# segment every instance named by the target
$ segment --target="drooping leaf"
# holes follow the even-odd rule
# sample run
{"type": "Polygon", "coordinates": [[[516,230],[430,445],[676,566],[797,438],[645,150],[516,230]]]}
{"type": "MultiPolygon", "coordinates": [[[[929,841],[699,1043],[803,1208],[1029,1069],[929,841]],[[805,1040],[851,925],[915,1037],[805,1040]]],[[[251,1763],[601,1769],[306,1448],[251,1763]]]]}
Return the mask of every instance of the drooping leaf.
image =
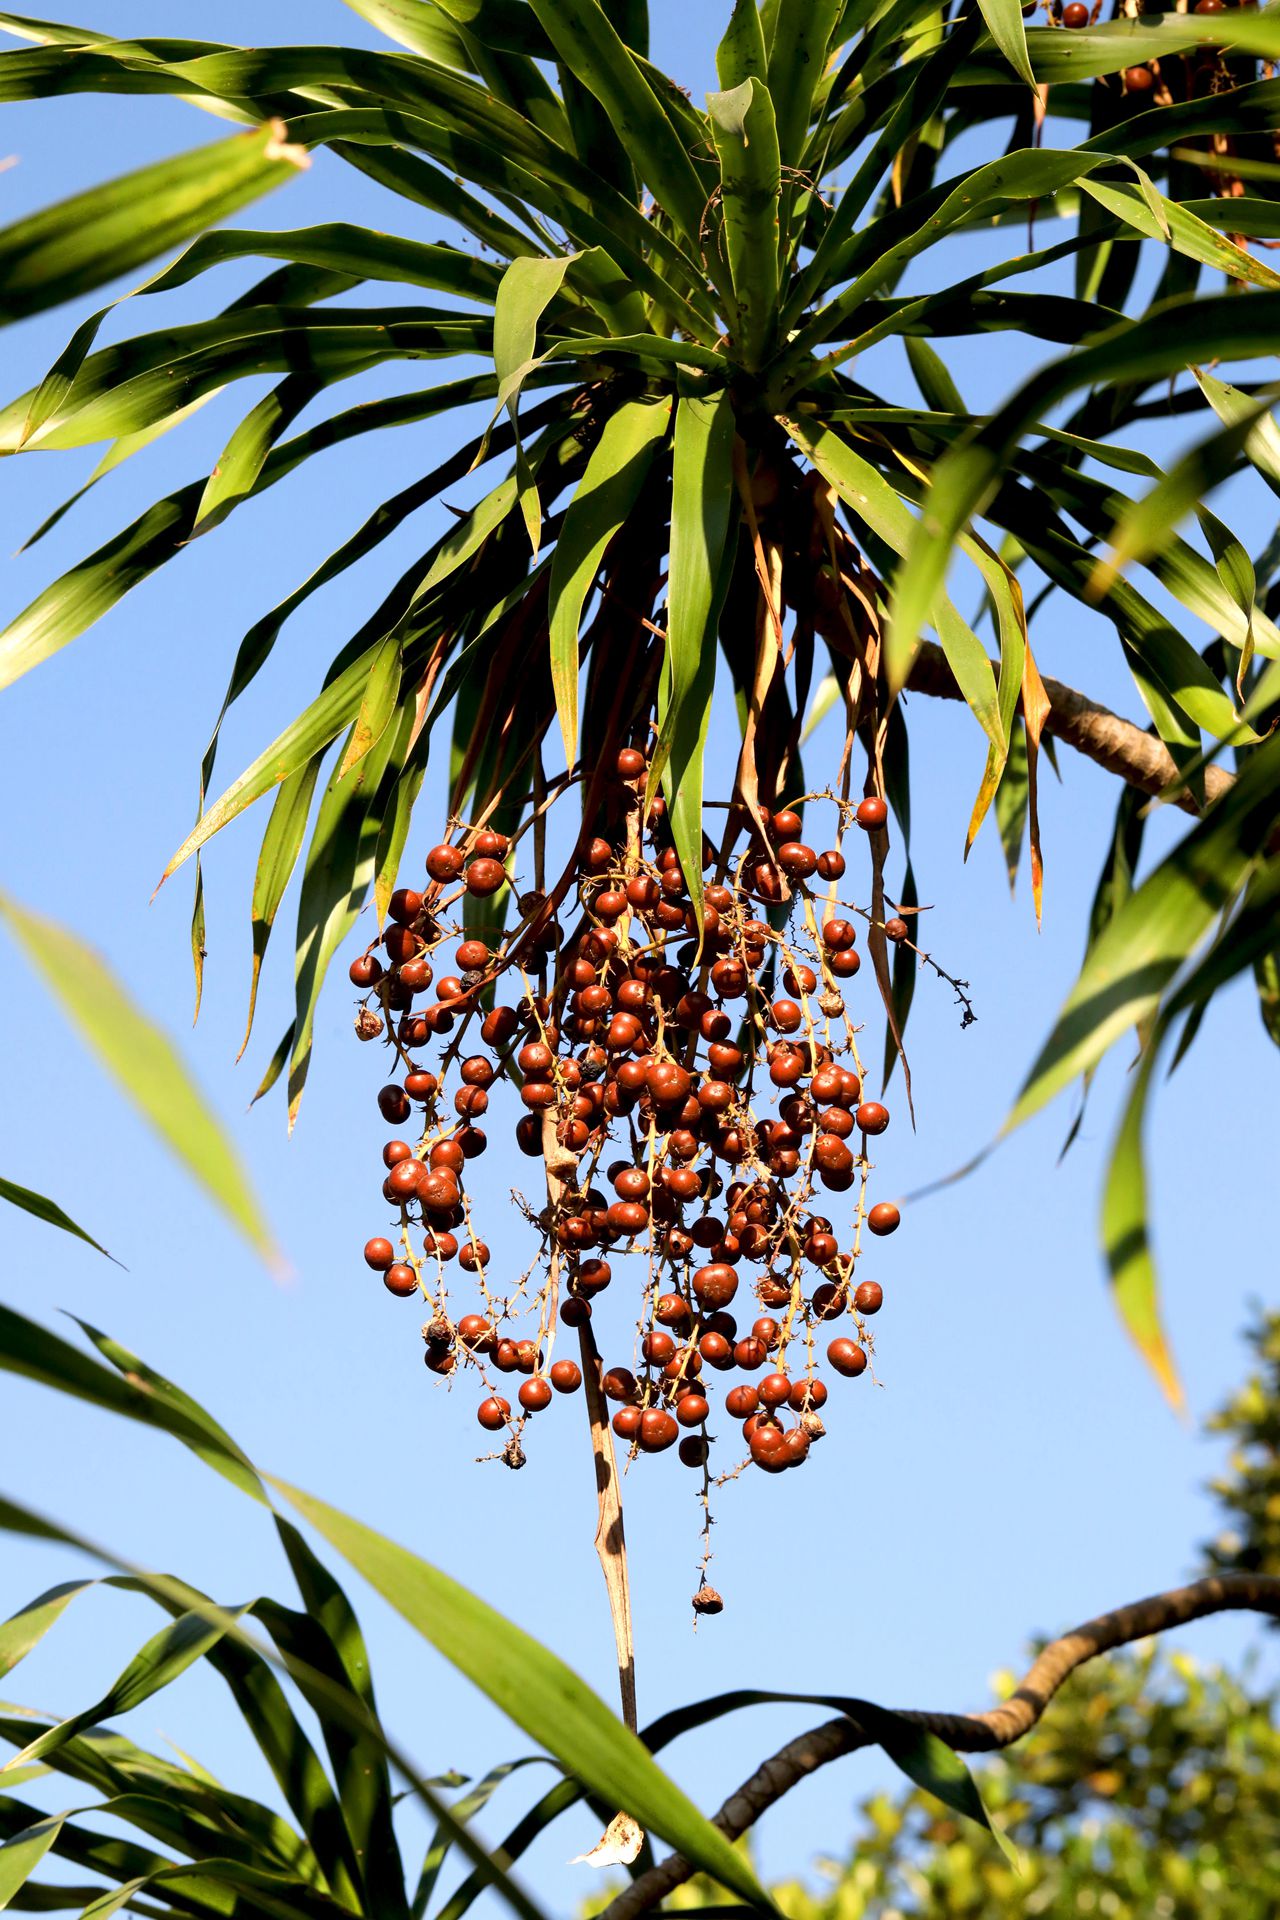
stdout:
{"type": "Polygon", "coordinates": [[[213,1201],[271,1265],[280,1257],[232,1144],[200,1096],[173,1045],[135,1003],[92,947],[54,922],[0,894],[0,918],[67,1019],[119,1087],[213,1201]]]}
{"type": "Polygon", "coordinates": [[[670,421],[670,406],[628,401],[610,415],[567,512],[552,559],[549,595],[549,638],[551,671],[568,767],[574,766],[577,755],[578,719],[578,653],[580,617],[606,548],[631,513],[670,421]]]}
{"type": "Polygon", "coordinates": [[[725,559],[734,518],[733,446],[735,417],[727,392],[712,400],[680,399],[676,409],[666,644],[658,700],[658,737],[649,775],[655,783],[660,775],[667,798],[672,835],[695,910],[701,912],[703,759],[715,672],[715,624],[726,583],[725,559]]]}
{"type": "Polygon", "coordinates": [[[284,123],[275,122],[143,168],[58,203],[0,231],[0,323],[30,315],[87,292],[126,273],[290,179],[310,163],[304,151],[288,144],[284,123]]]}
{"type": "Polygon", "coordinates": [[[104,1247],[83,1229],[54,1201],[21,1185],[0,1177],[0,1198],[26,1212],[83,1240],[100,1252],[111,1258],[104,1247]]]}
{"type": "Polygon", "coordinates": [[[642,1744],[585,1684],[551,1652],[426,1562],[350,1517],[283,1481],[272,1481],[280,1493],[431,1643],[601,1799],[628,1812],[749,1903],[769,1911],[769,1904],[746,1860],[655,1765],[642,1744]]]}

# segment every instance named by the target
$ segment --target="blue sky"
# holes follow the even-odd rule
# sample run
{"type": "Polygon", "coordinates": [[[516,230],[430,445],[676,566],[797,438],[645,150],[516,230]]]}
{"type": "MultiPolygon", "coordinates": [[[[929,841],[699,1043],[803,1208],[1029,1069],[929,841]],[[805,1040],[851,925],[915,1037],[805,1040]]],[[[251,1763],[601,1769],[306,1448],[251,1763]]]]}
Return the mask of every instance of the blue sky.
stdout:
{"type": "MultiPolygon", "coordinates": [[[[1100,1171],[1127,1063],[1123,1046],[1100,1073],[1080,1141],[1056,1164],[1072,1108],[1063,1100],[962,1181],[919,1203],[876,1259],[887,1302],[877,1329],[881,1381],[834,1390],[828,1439],[802,1475],[744,1477],[721,1496],[713,1576],[728,1609],[693,1636],[687,1606],[698,1545],[692,1481],[670,1457],[643,1463],[626,1487],[642,1716],[734,1684],[863,1694],[893,1705],[978,1706],[994,1670],[1016,1663],[1026,1638],[1184,1578],[1214,1517],[1201,1486],[1221,1458],[1197,1424],[1241,1375],[1246,1305],[1274,1269],[1260,1196],[1274,1176],[1279,1071],[1246,986],[1215,1005],[1192,1057],[1159,1096],[1150,1133],[1156,1228],[1170,1330],[1193,1410],[1185,1427],[1172,1420],[1110,1311],[1095,1241],[1100,1171]]],[[[312,1080],[291,1142],[279,1096],[246,1113],[251,1090],[292,1008],[288,902],[269,958],[253,1046],[237,1068],[249,963],[248,902],[264,811],[215,842],[206,866],[210,948],[203,1018],[184,1043],[204,1088],[248,1159],[292,1272],[274,1282],[87,1061],[9,945],[0,946],[7,1069],[0,1158],[6,1176],[54,1194],[125,1262],[127,1272],[12,1212],[3,1219],[4,1299],[50,1324],[63,1308],[107,1328],[207,1403],[257,1460],[411,1545],[543,1637],[609,1696],[612,1643],[594,1554],[592,1478],[580,1411],[561,1405],[539,1425],[524,1473],[479,1466],[470,1388],[449,1396],[424,1377],[414,1310],[390,1299],[361,1265],[360,1246],[381,1224],[377,1067],[353,1041],[341,966],[320,1015],[312,1080]]],[[[172,1032],[190,1022],[189,877],[150,893],[193,816],[198,760],[240,635],[391,493],[436,463],[450,430],[428,423],[330,454],[234,517],[6,697],[0,710],[1,885],[81,932],[172,1032]]],[[[959,707],[911,702],[915,855],[934,950],[970,983],[979,1021],[963,1032],[948,989],[922,976],[909,1032],[919,1128],[898,1111],[880,1157],[886,1192],[910,1192],[952,1170],[994,1134],[1075,971],[1116,794],[1109,778],[1062,752],[1063,784],[1045,778],[1046,923],[1038,935],[1025,885],[1011,902],[992,822],[965,866],[962,835],[982,765],[981,734],[959,707]]],[[[181,1574],[230,1602],[289,1585],[262,1517],[177,1449],[6,1378],[0,1388],[0,1485],[137,1559],[181,1574]]],[[[218,131],[179,101],[91,97],[10,108],[0,143],[19,163],[0,175],[0,221],[218,131]]],[[[230,780],[292,715],[381,590],[445,524],[439,504],[304,609],[226,728],[219,771],[230,780]]],[[[364,1599],[385,1713],[426,1771],[480,1771],[528,1744],[376,1599],[364,1599]]],[[[38,547],[0,570],[5,618],[154,498],[207,470],[264,383],[246,381],[106,481],[38,547]]],[[[81,1602],[9,1689],[59,1714],[97,1694],[156,1624],[135,1604],[109,1594],[81,1602]]],[[[873,1756],[828,1769],[778,1807],[759,1832],[765,1871],[794,1871],[845,1843],[855,1800],[889,1775],[873,1756]]],[[[214,1679],[195,1673],[132,1717],[143,1742],[169,1737],[246,1791],[267,1790],[214,1679]]],[[[327,159],[242,218],[249,225],[361,220],[434,240],[445,226],[327,159]]],[[[1110,628],[1053,597],[1032,632],[1042,670],[1138,715],[1110,628]]],[[[708,1810],[809,1715],[771,1708],[670,1749],[669,1765],[708,1810]]],[[[379,41],[341,5],[209,3],[198,28],[226,39],[379,41]]],[[[92,451],[11,461],[0,475],[3,552],[13,550],[94,465],[92,451]]],[[[709,86],[720,8],[657,0],[653,52],[699,95],[709,86]]],[[[975,410],[1001,398],[1040,350],[1004,333],[954,345],[956,378],[975,410]]],[[[524,1265],[526,1241],[506,1190],[525,1176],[497,1126],[478,1178],[497,1258],[524,1265]]],[[[530,1855],[526,1875],[552,1907],[568,1910],[589,1884],[564,1862],[594,1838],[588,1816],[566,1821],[530,1855]]],[[[8,331],[5,398],[37,380],[93,299],[8,331]]],[[[9,1541],[0,1554],[0,1616],[73,1570],[65,1554],[9,1541]]],[[[253,266],[130,312],[113,338],[233,297],[253,266]]],[[[94,24],[124,34],[172,31],[172,8],[103,1],[94,24]]],[[[1236,489],[1224,510],[1258,551],[1275,520],[1262,487],[1236,489]]],[[[413,878],[443,810],[444,754],[430,771],[406,863],[413,878]]],[[[1181,1643],[1208,1658],[1240,1650],[1251,1630],[1232,1620],[1194,1628],[1181,1643]]],[[[913,402],[904,361],[886,349],[877,366],[889,392],[913,402]]],[[[410,368],[365,381],[363,395],[426,384],[410,368]]],[[[483,1826],[499,1833],[524,1803],[512,1785],[483,1826]]],[[[731,778],[731,740],[714,743],[710,792],[731,778]]],[[[809,766],[840,751],[834,725],[816,737],[809,766]]],[[[1003,242],[992,235],[957,248],[958,264],[1003,242]]],[[[877,1058],[880,1031],[869,989],[861,1001],[877,1058]]]]}

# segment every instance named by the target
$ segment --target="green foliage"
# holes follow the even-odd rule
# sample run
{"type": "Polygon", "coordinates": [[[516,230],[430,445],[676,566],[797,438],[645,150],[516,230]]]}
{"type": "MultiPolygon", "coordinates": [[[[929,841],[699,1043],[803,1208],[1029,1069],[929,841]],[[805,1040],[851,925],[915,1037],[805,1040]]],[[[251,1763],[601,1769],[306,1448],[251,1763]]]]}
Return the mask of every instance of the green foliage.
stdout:
{"type": "MultiPolygon", "coordinates": [[[[786,1882],[771,1891],[786,1920],[1001,1920],[1008,1914],[1107,1916],[1107,1920],[1267,1920],[1280,1906],[1280,1683],[1257,1684],[1254,1655],[1236,1671],[1147,1643],[1089,1662],[1070,1679],[1034,1730],[1010,1750],[981,1761],[978,1771],[985,1803],[1020,1854],[1020,1873],[976,1834],[945,1815],[928,1795],[878,1793],[858,1803],[855,1836],[847,1854],[817,1859],[814,1882],[786,1882]]],[[[1210,1487],[1231,1524],[1202,1549],[1209,1571],[1280,1573],[1280,1314],[1258,1311],[1245,1336],[1258,1366],[1205,1425],[1233,1442],[1226,1470],[1210,1487]]],[[[696,1877],[672,1893],[667,1906],[695,1912],[721,1898],[704,1878],[696,1877]]],[[[1018,1681],[1004,1673],[995,1682],[997,1698],[1007,1697],[1018,1681]]]]}
{"type": "MultiPolygon", "coordinates": [[[[870,1796],[857,1807],[857,1837],[847,1855],[816,1862],[815,1885],[789,1881],[771,1889],[786,1920],[1005,1920],[1008,1915],[1097,1915],[1112,1920],[1264,1920],[1280,1902],[1280,1689],[1255,1693],[1229,1671],[1179,1654],[1161,1654],[1149,1643],[1137,1651],[1093,1663],[1074,1678],[1041,1724],[1013,1752],[982,1763],[983,1797],[1022,1856],[1020,1873],[978,1835],[971,1836],[923,1794],[870,1796]]],[[[691,1912],[720,1898],[704,1881],[693,1881],[670,1896],[668,1907],[691,1912]]]]}
{"type": "Polygon", "coordinates": [[[1246,1337],[1258,1364],[1243,1385],[1209,1421],[1209,1431],[1230,1436],[1231,1452],[1226,1472],[1210,1484],[1227,1517],[1229,1525],[1202,1549],[1208,1565],[1215,1571],[1280,1574],[1280,1313],[1258,1311],[1246,1337]]]}

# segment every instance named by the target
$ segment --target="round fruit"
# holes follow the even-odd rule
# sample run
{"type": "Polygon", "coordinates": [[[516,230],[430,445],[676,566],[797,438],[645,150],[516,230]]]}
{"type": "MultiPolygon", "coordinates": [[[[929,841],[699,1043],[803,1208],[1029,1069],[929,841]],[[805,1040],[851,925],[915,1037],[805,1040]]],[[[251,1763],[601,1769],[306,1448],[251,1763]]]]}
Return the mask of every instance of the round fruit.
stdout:
{"type": "Polygon", "coordinates": [[[859,1128],[865,1133],[871,1135],[878,1135],[886,1131],[890,1118],[888,1110],[882,1105],[876,1102],[863,1102],[857,1107],[854,1118],[859,1128]]]}
{"type": "Polygon", "coordinates": [[[549,1380],[556,1391],[565,1394],[573,1393],[581,1386],[582,1375],[578,1365],[569,1359],[553,1362],[549,1370],[549,1380]]]}
{"type": "Polygon", "coordinates": [[[1063,26],[1072,29],[1080,29],[1089,23],[1089,8],[1084,0],[1069,0],[1063,9],[1062,20],[1063,26]]]}
{"type": "Polygon", "coordinates": [[[367,1242],[364,1249],[364,1260],[372,1270],[384,1272],[389,1269],[394,1260],[394,1251],[391,1241],[383,1237],[374,1237],[367,1242]]]}
{"type": "Polygon", "coordinates": [[[460,849],[442,844],[431,849],[426,858],[427,871],[432,880],[442,884],[455,880],[461,873],[465,864],[463,855],[460,849]]]}
{"type": "Polygon", "coordinates": [[[761,1402],[767,1407],[775,1408],[786,1404],[790,1399],[792,1384],[787,1375],[779,1371],[766,1376],[759,1384],[757,1391],[761,1402]]]}
{"type": "Polygon", "coordinates": [[[856,1377],[864,1371],[868,1363],[865,1349],[857,1342],[846,1337],[834,1339],[828,1346],[827,1358],[836,1371],[848,1377],[856,1377]]]}
{"type": "Polygon", "coordinates": [[[543,1410],[552,1400],[552,1390],[546,1379],[539,1376],[525,1380],[519,1390],[518,1397],[521,1405],[528,1414],[543,1410]]]}
{"type": "Polygon", "coordinates": [[[500,861],[485,856],[472,861],[466,872],[465,884],[468,892],[475,897],[487,897],[497,892],[507,879],[506,870],[500,861]]]}
{"type": "Polygon", "coordinates": [[[651,1407],[645,1410],[640,1419],[639,1440],[642,1450],[649,1452],[663,1451],[678,1439],[678,1427],[675,1419],[663,1409],[651,1407]]]}
{"type": "Polygon", "coordinates": [[[630,1442],[636,1439],[639,1433],[642,1415],[639,1408],[629,1406],[621,1408],[614,1416],[611,1423],[614,1433],[620,1438],[630,1442]]]}
{"type": "Polygon", "coordinates": [[[879,1311],[883,1302],[883,1290],[879,1283],[872,1281],[866,1281],[858,1284],[854,1294],[854,1305],[859,1312],[870,1315],[879,1311]]]}
{"type": "Polygon", "coordinates": [[[866,1217],[868,1229],[877,1236],[886,1236],[896,1231],[900,1223],[901,1216],[898,1208],[890,1202],[880,1202],[871,1208],[866,1217]]]}
{"type": "Polygon", "coordinates": [[[708,1401],[701,1393],[691,1392],[682,1396],[676,1407],[676,1420],[682,1427],[693,1427],[702,1424],[708,1416],[710,1410],[708,1401]]]}
{"type": "Polygon", "coordinates": [[[510,1415],[510,1404],[506,1399],[498,1396],[491,1396],[482,1402],[477,1411],[477,1418],[482,1427],[490,1431],[499,1431],[510,1415]]]}
{"type": "MultiPolygon", "coordinates": [[[[865,799],[857,806],[855,817],[858,825],[868,832],[883,828],[887,820],[888,814],[887,804],[883,798],[873,796],[865,799]]],[[[1071,4],[1083,6],[1083,0],[1071,0],[1071,4]]]]}
{"type": "Polygon", "coordinates": [[[379,1109],[384,1119],[390,1124],[402,1124],[408,1119],[412,1109],[409,1097],[401,1086],[390,1084],[381,1089],[377,1098],[379,1109]]]}
{"type": "Polygon", "coordinates": [[[396,1262],[389,1266],[384,1273],[384,1283],[388,1290],[398,1297],[408,1297],[417,1292],[418,1285],[417,1276],[413,1267],[403,1262],[396,1262]]]}
{"type": "Polygon", "coordinates": [[[759,1405],[759,1395],[755,1386],[744,1384],[731,1389],[725,1396],[725,1409],[733,1418],[746,1419],[756,1412],[759,1405]]]}

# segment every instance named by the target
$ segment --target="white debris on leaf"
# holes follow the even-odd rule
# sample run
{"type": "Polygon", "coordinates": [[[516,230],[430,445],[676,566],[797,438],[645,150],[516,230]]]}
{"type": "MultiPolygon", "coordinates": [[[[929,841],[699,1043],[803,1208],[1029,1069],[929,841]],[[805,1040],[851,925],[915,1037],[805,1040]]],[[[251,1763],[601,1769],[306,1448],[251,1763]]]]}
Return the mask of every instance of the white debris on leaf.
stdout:
{"type": "Polygon", "coordinates": [[[594,1848],[587,1853],[574,1857],[569,1864],[583,1863],[602,1869],[618,1865],[629,1865],[636,1859],[644,1843],[644,1830],[628,1813],[621,1812],[615,1816],[594,1848]]]}

